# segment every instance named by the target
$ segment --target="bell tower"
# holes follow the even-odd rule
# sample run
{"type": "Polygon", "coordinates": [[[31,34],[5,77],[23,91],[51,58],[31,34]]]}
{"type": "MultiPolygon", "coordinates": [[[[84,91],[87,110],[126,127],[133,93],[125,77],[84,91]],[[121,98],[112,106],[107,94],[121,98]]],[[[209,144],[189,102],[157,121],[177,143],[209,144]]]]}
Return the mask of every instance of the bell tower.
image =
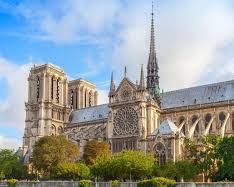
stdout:
{"type": "Polygon", "coordinates": [[[28,102],[25,103],[26,111],[26,116],[24,133],[23,142],[23,147],[24,155],[30,156],[34,143],[41,137],[48,135],[55,135],[63,133],[64,124],[67,120],[68,115],[70,110],[67,104],[67,97],[68,81],[65,74],[63,70],[58,67],[51,64],[38,65],[31,68],[28,80],[28,102]]]}

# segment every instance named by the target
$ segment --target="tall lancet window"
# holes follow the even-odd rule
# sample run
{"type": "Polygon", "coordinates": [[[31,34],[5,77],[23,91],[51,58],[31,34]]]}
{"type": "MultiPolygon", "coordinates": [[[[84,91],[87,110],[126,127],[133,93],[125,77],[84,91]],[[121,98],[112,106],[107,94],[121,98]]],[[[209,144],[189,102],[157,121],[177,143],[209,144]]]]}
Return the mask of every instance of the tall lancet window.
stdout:
{"type": "Polygon", "coordinates": [[[59,94],[60,88],[59,83],[60,85],[59,79],[57,79],[56,84],[57,89],[56,90],[56,95],[57,103],[59,103],[59,94]]]}
{"type": "Polygon", "coordinates": [[[54,90],[53,92],[54,88],[54,81],[53,83],[54,77],[51,77],[51,98],[53,101],[54,95],[54,90]]]}
{"type": "Polygon", "coordinates": [[[37,81],[36,85],[37,87],[36,92],[36,96],[37,102],[39,100],[40,96],[40,79],[41,78],[37,77],[37,81]]]}
{"type": "Polygon", "coordinates": [[[89,95],[89,106],[92,106],[92,94],[90,90],[89,95]]]}
{"type": "Polygon", "coordinates": [[[73,108],[74,98],[74,92],[75,91],[71,90],[70,101],[70,107],[73,108]]]}

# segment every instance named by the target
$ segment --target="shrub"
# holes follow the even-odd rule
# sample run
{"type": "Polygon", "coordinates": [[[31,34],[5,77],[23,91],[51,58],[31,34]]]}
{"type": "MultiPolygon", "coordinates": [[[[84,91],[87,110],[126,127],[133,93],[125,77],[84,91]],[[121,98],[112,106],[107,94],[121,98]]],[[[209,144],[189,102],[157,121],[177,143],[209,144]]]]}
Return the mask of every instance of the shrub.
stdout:
{"type": "Polygon", "coordinates": [[[91,180],[80,180],[79,183],[80,185],[78,186],[83,187],[90,187],[91,185],[90,186],[91,180]]]}
{"type": "Polygon", "coordinates": [[[119,187],[120,185],[120,181],[118,180],[114,180],[111,182],[112,186],[113,187],[119,187]]]}
{"type": "Polygon", "coordinates": [[[7,183],[9,187],[14,187],[16,185],[17,181],[16,179],[11,179],[7,180],[7,183]]]}
{"type": "Polygon", "coordinates": [[[140,187],[168,187],[173,186],[176,182],[173,180],[161,177],[156,177],[154,178],[153,178],[149,180],[144,180],[140,182],[139,182],[137,186],[140,187]]]}

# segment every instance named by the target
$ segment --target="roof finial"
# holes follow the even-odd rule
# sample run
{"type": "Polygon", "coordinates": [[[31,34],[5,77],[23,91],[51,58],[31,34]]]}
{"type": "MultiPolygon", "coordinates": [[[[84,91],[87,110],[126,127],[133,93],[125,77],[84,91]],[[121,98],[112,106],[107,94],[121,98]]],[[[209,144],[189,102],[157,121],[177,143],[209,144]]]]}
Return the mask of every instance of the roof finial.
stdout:
{"type": "Polygon", "coordinates": [[[125,65],[124,75],[125,79],[127,76],[127,69],[125,65]]]}
{"type": "Polygon", "coordinates": [[[145,88],[144,76],[143,65],[142,63],[141,68],[140,81],[140,85],[139,86],[140,90],[144,90],[145,88]]]}
{"type": "Polygon", "coordinates": [[[112,70],[111,79],[110,86],[109,97],[113,95],[115,91],[115,85],[113,76],[113,72],[112,70]]]}

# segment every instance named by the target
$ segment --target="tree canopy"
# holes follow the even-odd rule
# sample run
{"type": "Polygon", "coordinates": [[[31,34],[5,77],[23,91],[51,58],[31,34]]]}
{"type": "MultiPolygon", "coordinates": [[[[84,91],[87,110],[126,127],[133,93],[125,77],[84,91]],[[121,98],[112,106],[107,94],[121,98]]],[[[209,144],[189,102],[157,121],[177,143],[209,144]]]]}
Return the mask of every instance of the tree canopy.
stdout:
{"type": "Polygon", "coordinates": [[[59,136],[46,136],[39,139],[35,144],[33,148],[33,152],[31,160],[34,168],[41,172],[50,174],[52,168],[63,163],[67,162],[67,163],[71,162],[72,163],[78,160],[79,156],[79,149],[77,145],[70,140],[66,139],[66,137],[61,135],[59,136]]]}
{"type": "Polygon", "coordinates": [[[100,157],[99,157],[92,167],[91,170],[94,176],[99,177],[105,180],[115,179],[124,180],[131,179],[135,180],[144,178],[151,175],[153,168],[154,163],[154,159],[153,155],[149,154],[144,153],[146,152],[140,151],[135,151],[129,150],[131,151],[123,151],[112,156],[113,157],[108,159],[100,157]]]}
{"type": "Polygon", "coordinates": [[[24,175],[26,173],[26,169],[20,161],[18,155],[12,150],[7,149],[3,149],[1,150],[0,151],[0,179],[4,179],[4,178],[8,179],[12,178],[21,179],[24,175]]]}
{"type": "Polygon", "coordinates": [[[218,156],[221,160],[222,161],[222,165],[221,165],[217,174],[216,177],[219,180],[225,180],[225,179],[234,181],[234,136],[230,136],[232,137],[225,137],[219,145],[217,149],[218,156]]]}
{"type": "Polygon", "coordinates": [[[87,143],[84,148],[84,153],[83,158],[86,164],[90,165],[94,164],[95,161],[97,157],[102,156],[109,157],[111,156],[111,152],[108,143],[103,141],[92,140],[88,142],[87,143]]]}

